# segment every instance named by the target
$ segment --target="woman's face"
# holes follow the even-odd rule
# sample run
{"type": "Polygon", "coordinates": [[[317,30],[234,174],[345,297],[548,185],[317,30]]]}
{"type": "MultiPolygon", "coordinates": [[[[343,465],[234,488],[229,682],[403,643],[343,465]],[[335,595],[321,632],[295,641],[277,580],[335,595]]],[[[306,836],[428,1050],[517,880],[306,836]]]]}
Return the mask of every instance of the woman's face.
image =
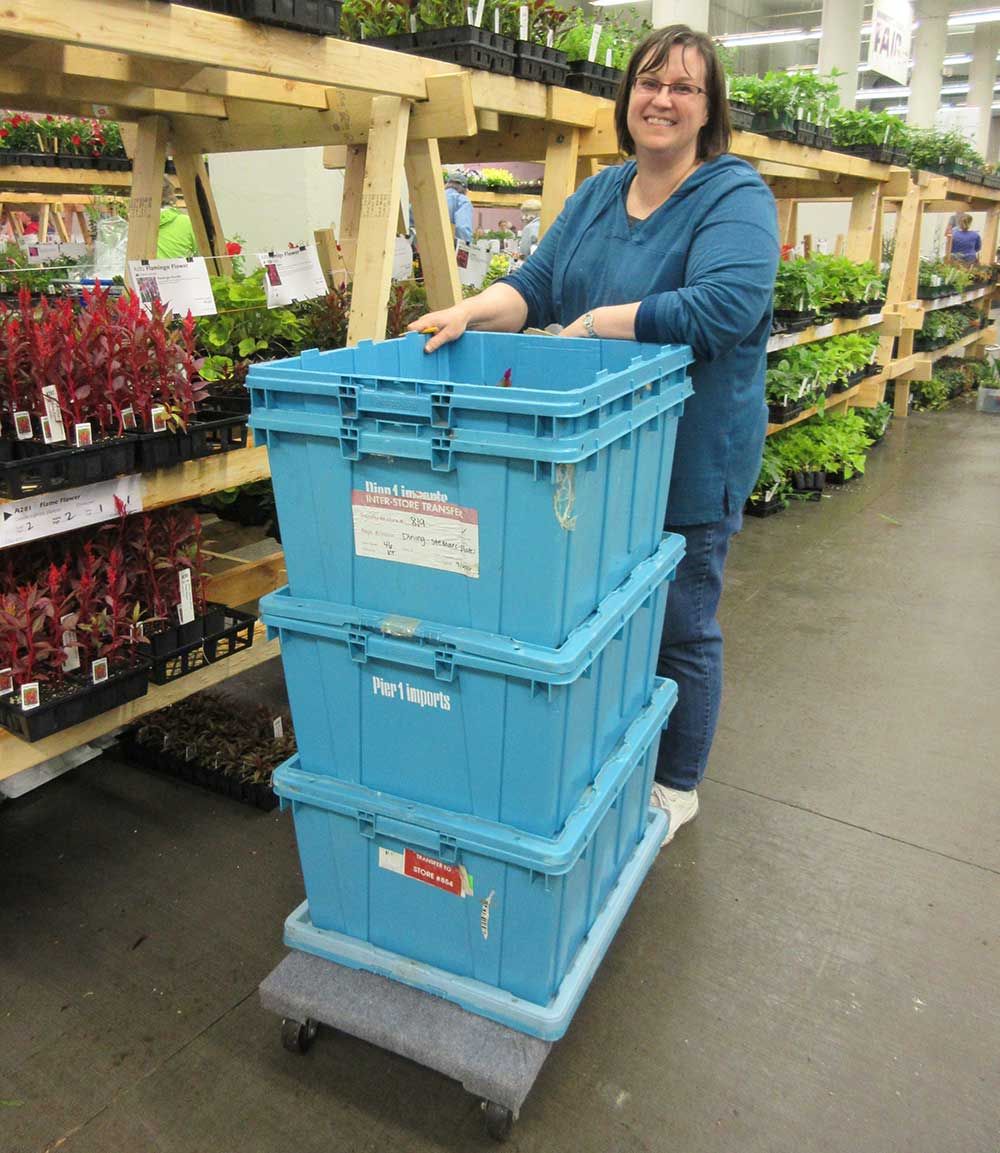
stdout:
{"type": "Polygon", "coordinates": [[[707,122],[709,110],[704,60],[697,48],[674,45],[660,68],[653,72],[640,63],[628,105],[627,124],[635,145],[637,158],[643,153],[667,156],[680,156],[687,152],[696,153],[698,133],[707,122]],[[682,94],[672,93],[661,87],[652,91],[653,82],[688,85],[701,91],[682,94]]]}

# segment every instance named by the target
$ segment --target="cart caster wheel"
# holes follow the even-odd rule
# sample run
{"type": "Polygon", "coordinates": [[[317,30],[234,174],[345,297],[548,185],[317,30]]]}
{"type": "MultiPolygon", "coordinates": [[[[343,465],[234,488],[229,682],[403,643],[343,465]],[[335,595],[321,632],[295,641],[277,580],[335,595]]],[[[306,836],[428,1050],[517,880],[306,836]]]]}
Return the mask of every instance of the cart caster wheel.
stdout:
{"type": "Polygon", "coordinates": [[[484,1126],[486,1134],[498,1142],[504,1142],[510,1137],[514,1123],[514,1114],[510,1109],[489,1100],[484,1100],[481,1105],[484,1115],[484,1126]]]}
{"type": "Polygon", "coordinates": [[[284,1048],[290,1052],[304,1054],[309,1050],[318,1032],[318,1022],[311,1019],[301,1022],[294,1019],[286,1018],[282,1020],[281,1033],[281,1039],[284,1048]]]}

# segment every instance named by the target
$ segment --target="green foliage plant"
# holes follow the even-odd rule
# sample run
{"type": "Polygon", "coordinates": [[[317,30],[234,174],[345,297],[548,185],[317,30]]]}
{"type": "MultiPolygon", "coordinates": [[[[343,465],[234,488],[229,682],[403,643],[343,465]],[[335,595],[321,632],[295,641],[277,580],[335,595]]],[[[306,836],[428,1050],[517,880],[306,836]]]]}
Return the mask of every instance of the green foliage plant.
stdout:
{"type": "Polygon", "coordinates": [[[834,143],[841,147],[867,146],[906,150],[910,140],[910,133],[905,122],[893,114],[882,112],[874,112],[867,109],[837,109],[830,115],[830,126],[834,143]]]}

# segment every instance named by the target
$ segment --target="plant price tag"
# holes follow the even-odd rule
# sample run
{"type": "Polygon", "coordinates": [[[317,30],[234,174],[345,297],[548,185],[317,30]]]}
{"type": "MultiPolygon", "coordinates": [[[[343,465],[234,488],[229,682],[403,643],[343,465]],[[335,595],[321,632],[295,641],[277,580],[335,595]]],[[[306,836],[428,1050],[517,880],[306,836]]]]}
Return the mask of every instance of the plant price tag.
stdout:
{"type": "Polygon", "coordinates": [[[203,257],[189,257],[175,260],[128,260],[128,275],[145,311],[150,314],[155,303],[183,317],[189,310],[195,316],[215,315],[217,311],[205,261],[203,257]]]}
{"type": "Polygon", "coordinates": [[[612,49],[610,47],[606,49],[605,59],[605,63],[606,67],[611,68],[613,65],[612,49]]]}
{"type": "Polygon", "coordinates": [[[40,706],[40,691],[38,681],[22,684],[20,691],[20,703],[22,711],[29,711],[40,706]]]}
{"type": "Polygon", "coordinates": [[[603,28],[602,23],[595,23],[592,34],[587,58],[589,62],[594,63],[596,60],[596,56],[603,28]]]}
{"type": "Polygon", "coordinates": [[[108,681],[109,672],[108,657],[95,659],[91,665],[91,671],[92,683],[96,685],[108,681]]]}
{"type": "Polygon", "coordinates": [[[526,5],[521,5],[518,10],[519,16],[519,39],[523,41],[528,41],[528,28],[529,10],[526,5]]]}
{"type": "Polygon", "coordinates": [[[167,410],[165,406],[157,405],[150,410],[150,414],[151,428],[153,432],[163,432],[167,431],[167,410]]]}
{"type": "Polygon", "coordinates": [[[89,447],[93,445],[93,437],[92,424],[89,422],[75,424],[74,429],[75,442],[77,448],[89,447]]]}
{"type": "Polygon", "coordinates": [[[494,33],[499,35],[500,31],[500,12],[499,8],[494,8],[493,15],[494,33]]]}
{"type": "Polygon", "coordinates": [[[178,574],[178,583],[180,600],[177,607],[179,623],[183,625],[189,623],[194,620],[195,614],[192,591],[192,577],[191,570],[185,568],[178,574]]]}
{"type": "Polygon", "coordinates": [[[131,405],[121,409],[121,416],[122,428],[125,430],[135,430],[137,426],[135,412],[131,405]]]}
{"type": "Polygon", "coordinates": [[[484,14],[485,0],[478,0],[475,13],[474,25],[481,28],[484,14]]]}
{"type": "Polygon", "coordinates": [[[66,436],[56,386],[49,385],[42,388],[42,395],[50,430],[50,440],[46,443],[56,443],[66,441],[66,436]]]}
{"type": "Polygon", "coordinates": [[[30,412],[26,410],[22,410],[14,413],[14,422],[16,434],[18,440],[24,440],[31,439],[33,435],[31,416],[30,412]]]}
{"type": "Polygon", "coordinates": [[[552,48],[554,43],[554,30],[550,27],[546,33],[546,47],[552,48]]]}
{"type": "Polygon", "coordinates": [[[325,296],[328,291],[325,279],[319,261],[315,244],[286,250],[255,254],[265,271],[265,285],[268,309],[288,306],[298,302],[325,296]]]}
{"type": "Polygon", "coordinates": [[[13,681],[13,674],[11,668],[0,669],[0,697],[8,695],[12,693],[14,688],[13,681]]]}
{"type": "Polygon", "coordinates": [[[74,671],[80,667],[80,656],[76,630],[70,622],[74,622],[75,614],[71,613],[62,616],[59,621],[64,627],[62,634],[62,644],[67,656],[62,666],[64,672],[74,671]]]}
{"type": "Polygon", "coordinates": [[[282,718],[279,716],[274,718],[272,727],[273,729],[273,735],[276,740],[279,740],[283,738],[283,723],[282,718]]]}
{"type": "Polygon", "coordinates": [[[0,549],[57,534],[77,528],[116,519],[118,515],[116,499],[122,503],[129,514],[142,511],[142,478],[139,473],[110,480],[6,502],[0,510],[0,549]]]}

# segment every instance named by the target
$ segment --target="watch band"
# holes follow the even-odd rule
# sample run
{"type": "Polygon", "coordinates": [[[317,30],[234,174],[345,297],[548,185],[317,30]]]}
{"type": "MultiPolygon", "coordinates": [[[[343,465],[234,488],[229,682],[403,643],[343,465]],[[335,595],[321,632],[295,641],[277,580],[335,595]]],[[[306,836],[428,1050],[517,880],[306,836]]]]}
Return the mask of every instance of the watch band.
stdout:
{"type": "Polygon", "coordinates": [[[592,311],[588,311],[582,318],[582,322],[589,338],[596,338],[597,336],[594,326],[594,319],[592,311]]]}

